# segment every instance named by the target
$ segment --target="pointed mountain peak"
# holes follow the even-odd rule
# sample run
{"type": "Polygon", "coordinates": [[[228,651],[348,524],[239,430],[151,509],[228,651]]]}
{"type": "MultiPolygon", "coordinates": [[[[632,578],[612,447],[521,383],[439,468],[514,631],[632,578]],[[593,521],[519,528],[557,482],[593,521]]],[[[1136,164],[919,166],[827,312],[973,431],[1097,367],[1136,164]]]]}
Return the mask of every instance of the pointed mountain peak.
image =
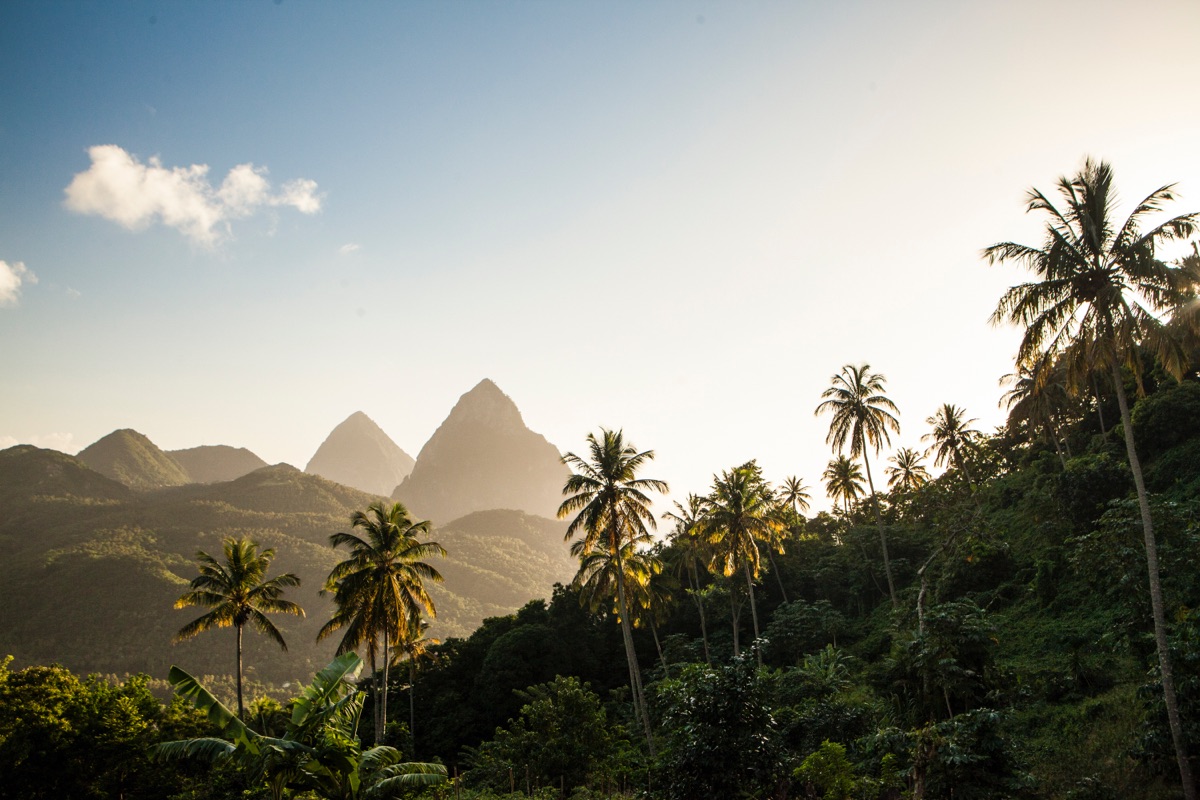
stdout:
{"type": "Polygon", "coordinates": [[[175,459],[161,450],[147,437],[133,429],[120,429],[103,437],[80,452],[77,458],[91,468],[105,476],[136,489],[150,489],[181,485],[191,482],[187,472],[175,459]]]}
{"type": "Polygon", "coordinates": [[[447,422],[453,420],[457,423],[473,423],[502,428],[524,429],[524,422],[515,402],[492,381],[485,378],[473,388],[461,396],[449,415],[447,422]]]}
{"type": "Polygon", "coordinates": [[[561,491],[566,472],[557,449],[543,437],[527,428],[515,403],[492,380],[484,379],[460,399],[420,452],[412,473],[391,495],[403,502],[419,517],[442,523],[475,511],[494,509],[516,509],[543,516],[553,516],[561,500],[561,491]]]}
{"type": "Polygon", "coordinates": [[[412,470],[415,460],[405,452],[369,417],[361,411],[356,411],[335,427],[310,460],[304,471],[376,495],[387,496],[412,470]]]}

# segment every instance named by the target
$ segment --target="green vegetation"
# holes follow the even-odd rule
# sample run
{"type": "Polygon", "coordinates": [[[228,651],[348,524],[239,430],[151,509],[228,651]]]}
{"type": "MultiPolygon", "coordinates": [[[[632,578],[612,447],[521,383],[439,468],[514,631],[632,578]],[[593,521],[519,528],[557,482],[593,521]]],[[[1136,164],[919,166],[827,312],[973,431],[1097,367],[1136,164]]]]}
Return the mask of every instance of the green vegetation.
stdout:
{"type": "Polygon", "coordinates": [[[387,722],[387,694],[379,687],[387,685],[393,644],[417,637],[422,629],[421,614],[436,615],[435,606],[423,582],[442,582],[442,575],[422,559],[437,555],[445,558],[446,552],[437,542],[421,542],[418,537],[429,534],[429,521],[412,521],[404,504],[375,502],[365,512],[357,511],[351,516],[351,527],[362,531],[362,535],[341,532],[330,535],[330,543],[335,549],[344,545],[350,550],[350,557],[334,566],[327,579],[326,590],[333,594],[337,610],[316,636],[319,640],[339,630],[345,630],[337,651],[342,655],[365,645],[372,674],[376,673],[376,652],[382,648],[380,683],[375,688],[375,740],[382,741],[387,722]]]}
{"type": "Polygon", "coordinates": [[[245,717],[243,697],[243,630],[248,623],[274,641],[286,652],[287,646],[282,634],[265,614],[270,613],[286,613],[304,617],[305,611],[295,603],[281,598],[284,588],[298,586],[301,580],[291,572],[268,579],[266,573],[276,552],[270,548],[259,552],[257,543],[244,538],[238,539],[229,538],[223,542],[224,564],[200,550],[197,554],[200,575],[193,579],[187,592],[176,601],[175,608],[206,606],[212,610],[184,626],[175,637],[179,642],[214,628],[234,627],[236,634],[237,676],[237,704],[239,717],[245,717]]]}
{"type": "MultiPolygon", "coordinates": [[[[805,485],[793,476],[773,485],[754,461],[715,474],[710,491],[673,504],[665,541],[650,536],[649,493],[666,487],[639,474],[653,456],[608,429],[588,437],[587,458],[572,455],[561,509],[579,566],[575,580],[511,613],[491,616],[469,635],[429,640],[423,619],[435,599],[398,575],[401,563],[432,580],[424,555],[438,549],[401,506],[377,505],[352,517],[357,534],[334,534],[352,555],[331,571],[328,631],[345,630],[344,647],[383,651],[354,688],[358,656],[340,655],[286,706],[261,697],[236,716],[217,699],[210,681],[171,671],[176,698],[164,706],[148,679],[77,678],[58,667],[0,668],[0,797],[405,798],[795,798],[835,800],[1166,800],[1194,793],[1187,754],[1200,751],[1200,388],[1200,328],[1195,321],[1200,252],[1173,266],[1155,260],[1156,241],[1194,233],[1190,215],[1140,233],[1138,220],[1170,196],[1157,191],[1119,228],[1108,222],[1111,171],[1089,161],[1080,175],[1061,182],[1068,209],[1060,213],[1036,191],[1029,207],[1051,215],[1045,248],[996,245],[987,254],[1024,261],[1039,278],[1006,294],[995,318],[1026,327],[1020,362],[1005,380],[1008,423],[989,435],[974,429],[968,410],[946,403],[927,422],[925,453],[902,447],[889,462],[887,491],[874,486],[867,457],[898,430],[898,412],[867,365],[844,367],[818,408],[834,413],[829,442],[839,450],[824,478],[836,508],[807,517],[805,485]],[[408,723],[381,724],[389,698],[409,701],[408,723]],[[370,732],[357,724],[368,702],[379,720],[370,732]]],[[[187,559],[155,555],[172,528],[112,524],[135,500],[121,487],[92,478],[70,459],[3,451],[0,472],[40,489],[0,531],[18,563],[44,562],[42,576],[93,561],[177,576],[187,559]],[[53,474],[89,481],[90,502],[53,548],[34,550],[13,532],[65,506],[53,474]],[[15,458],[36,468],[17,474],[15,458]]],[[[516,576],[563,527],[485,511],[437,533],[442,543],[479,541],[503,521],[493,554],[505,551],[516,576]]],[[[275,502],[324,503],[299,496],[310,486],[331,496],[343,489],[288,472],[259,471],[233,496],[253,496],[260,514],[283,514],[275,502]]],[[[211,522],[224,518],[234,501],[196,486],[183,493],[211,522]]],[[[339,518],[308,546],[351,518],[349,509],[339,518]]]]}

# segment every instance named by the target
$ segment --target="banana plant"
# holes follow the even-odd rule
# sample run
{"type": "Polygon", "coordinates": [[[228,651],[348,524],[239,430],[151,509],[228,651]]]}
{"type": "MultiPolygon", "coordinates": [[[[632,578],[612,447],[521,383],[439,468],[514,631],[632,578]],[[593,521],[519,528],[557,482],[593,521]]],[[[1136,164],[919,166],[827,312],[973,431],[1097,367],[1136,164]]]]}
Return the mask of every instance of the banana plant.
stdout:
{"type": "Polygon", "coordinates": [[[271,737],[256,733],[184,670],[172,666],[168,678],[177,693],[206,714],[220,736],[161,743],[154,748],[155,755],[165,759],[194,758],[211,762],[229,759],[249,770],[254,777],[266,783],[274,800],[282,800],[287,789],[312,790],[328,800],[381,800],[404,788],[435,785],[446,781],[446,771],[443,765],[403,761],[400,752],[389,746],[379,746],[363,751],[357,732],[364,697],[352,683],[363,665],[356,653],[348,653],[334,659],[293,702],[287,729],[282,737],[271,737]]]}

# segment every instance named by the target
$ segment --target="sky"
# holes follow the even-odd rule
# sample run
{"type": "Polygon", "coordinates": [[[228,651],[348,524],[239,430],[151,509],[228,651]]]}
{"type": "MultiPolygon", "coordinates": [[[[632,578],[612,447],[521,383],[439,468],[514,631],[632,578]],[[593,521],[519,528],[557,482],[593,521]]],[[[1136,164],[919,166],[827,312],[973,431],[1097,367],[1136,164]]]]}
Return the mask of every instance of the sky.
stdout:
{"type": "Polygon", "coordinates": [[[826,509],[820,477],[829,459],[828,420],[813,411],[842,365],[869,363],[900,410],[901,431],[872,464],[876,476],[894,447],[919,447],[940,404],[960,405],[984,432],[1003,423],[998,378],[1010,372],[1019,332],[987,322],[1003,290],[1027,277],[1016,265],[987,266],[979,251],[1001,240],[1040,244],[1043,219],[1024,213],[1025,192],[1077,171],[1086,155],[1112,162],[1124,208],[1166,183],[1179,184],[1174,214],[1200,209],[1200,5],[1191,0],[1128,2],[500,2],[70,2],[11,0],[0,5],[0,448],[24,442],[74,453],[117,428],[136,428],[165,450],[224,443],[302,468],[334,425],[361,409],[414,457],[462,394],[489,377],[518,404],[527,425],[567,452],[603,425],[658,455],[646,475],[669,481],[672,500],[708,490],[713,474],[755,458],[771,480],[800,476],[826,509]]]}

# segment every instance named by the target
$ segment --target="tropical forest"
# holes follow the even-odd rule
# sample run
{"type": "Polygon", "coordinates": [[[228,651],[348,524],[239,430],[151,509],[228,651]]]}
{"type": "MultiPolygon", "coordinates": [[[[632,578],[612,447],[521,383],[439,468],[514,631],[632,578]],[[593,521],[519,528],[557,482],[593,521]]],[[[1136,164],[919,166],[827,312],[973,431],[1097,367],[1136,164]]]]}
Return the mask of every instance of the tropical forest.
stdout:
{"type": "MultiPolygon", "coordinates": [[[[1050,188],[1029,190],[1025,209],[1042,231],[1039,241],[982,243],[980,269],[1003,270],[1011,279],[989,321],[1020,332],[1010,374],[995,376],[1007,424],[988,432],[951,397],[923,422],[905,418],[889,394],[887,365],[863,360],[831,368],[827,389],[800,409],[827,430],[828,465],[822,475],[768,475],[757,461],[713,465],[709,486],[669,486],[656,475],[654,447],[634,430],[596,426],[544,470],[543,516],[493,511],[504,499],[458,509],[458,523],[430,524],[449,515],[450,491],[417,493],[447,477],[457,443],[421,457],[372,491],[265,464],[223,483],[128,488],[88,461],[23,446],[0,452],[0,538],[13,563],[47,577],[13,588],[0,675],[0,798],[93,798],[97,800],[607,799],[802,798],[806,800],[1161,800],[1196,797],[1200,752],[1200,213],[1180,213],[1170,184],[1118,215],[1113,167],[1089,158],[1050,188]],[[103,570],[109,583],[86,629],[55,645],[54,604],[103,570]],[[121,668],[139,635],[166,648],[145,673],[121,668]],[[290,499],[267,507],[268,483],[290,499]]],[[[435,437],[448,442],[452,420],[510,419],[515,413],[456,411],[435,437]]],[[[502,402],[488,381],[468,396],[502,402]]]]}

